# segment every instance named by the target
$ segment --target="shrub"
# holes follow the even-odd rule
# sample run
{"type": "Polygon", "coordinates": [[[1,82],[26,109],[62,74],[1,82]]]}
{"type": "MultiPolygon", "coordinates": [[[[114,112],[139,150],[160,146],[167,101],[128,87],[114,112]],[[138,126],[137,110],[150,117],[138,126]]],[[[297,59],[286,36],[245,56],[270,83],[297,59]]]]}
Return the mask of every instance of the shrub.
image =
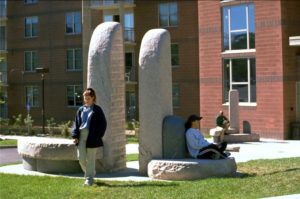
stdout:
{"type": "Polygon", "coordinates": [[[27,114],[26,118],[24,119],[24,123],[27,127],[28,131],[28,134],[31,135],[32,133],[32,128],[34,120],[32,120],[32,118],[30,114],[27,114]]]}
{"type": "Polygon", "coordinates": [[[22,124],[22,114],[17,115],[19,116],[12,116],[14,120],[13,126],[18,129],[20,130],[20,128],[22,124]]]}
{"type": "Polygon", "coordinates": [[[47,119],[47,128],[50,135],[53,135],[54,129],[55,125],[56,126],[55,120],[52,116],[48,121],[47,119]]]}
{"type": "Polygon", "coordinates": [[[70,136],[70,130],[69,129],[72,123],[73,122],[69,121],[68,122],[60,124],[59,127],[61,131],[62,136],[65,137],[65,138],[70,136]]]}

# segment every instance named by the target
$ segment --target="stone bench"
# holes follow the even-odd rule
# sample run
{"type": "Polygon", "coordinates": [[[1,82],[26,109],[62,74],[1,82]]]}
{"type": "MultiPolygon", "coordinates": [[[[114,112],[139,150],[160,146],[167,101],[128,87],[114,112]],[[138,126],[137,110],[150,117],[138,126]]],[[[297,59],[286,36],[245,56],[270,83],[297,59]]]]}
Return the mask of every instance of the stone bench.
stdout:
{"type": "MultiPolygon", "coordinates": [[[[23,160],[23,165],[24,169],[46,173],[78,173],[82,172],[79,163],[77,156],[77,148],[73,141],[69,139],[47,138],[29,137],[27,138],[23,138],[18,140],[18,153],[22,156],[23,160]]],[[[103,170],[101,160],[103,157],[103,147],[100,147],[97,152],[96,157],[96,172],[102,172],[103,170]]]]}
{"type": "Polygon", "coordinates": [[[155,179],[170,180],[195,180],[207,178],[212,177],[232,177],[236,175],[237,166],[234,158],[227,158],[225,159],[214,160],[208,159],[168,159],[170,160],[164,159],[154,159],[149,162],[148,167],[148,176],[155,179]]]}

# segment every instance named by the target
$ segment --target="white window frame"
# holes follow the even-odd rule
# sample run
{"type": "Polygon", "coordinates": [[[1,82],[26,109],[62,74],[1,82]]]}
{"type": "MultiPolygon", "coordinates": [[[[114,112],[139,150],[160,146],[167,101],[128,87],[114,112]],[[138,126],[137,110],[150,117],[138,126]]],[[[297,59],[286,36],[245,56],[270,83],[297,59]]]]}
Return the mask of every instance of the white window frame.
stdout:
{"type": "Polygon", "coordinates": [[[82,69],[82,49],[80,48],[75,48],[73,49],[67,49],[66,53],[67,63],[67,71],[81,71],[82,69]],[[81,64],[79,69],[77,69],[75,68],[76,60],[76,55],[75,57],[76,53],[76,50],[80,50],[81,52],[81,64]],[[72,65],[72,69],[68,69],[68,51],[72,51],[73,56],[72,65]]]}
{"type": "MultiPolygon", "coordinates": [[[[24,51],[24,72],[35,72],[35,69],[32,67],[34,66],[33,61],[34,60],[33,57],[33,53],[37,53],[37,60],[38,58],[37,62],[39,62],[39,58],[38,51],[24,51]],[[31,64],[30,68],[31,68],[30,70],[26,70],[26,53],[30,53],[31,64]]],[[[38,66],[38,63],[37,64],[38,66]]]]}
{"type": "Polygon", "coordinates": [[[28,102],[29,102],[31,107],[34,108],[38,108],[39,106],[39,93],[40,95],[39,87],[37,86],[26,86],[25,89],[25,97],[26,95],[25,102],[25,107],[28,102]],[[38,93],[37,100],[38,98],[37,105],[34,105],[34,101],[32,100],[34,100],[34,96],[33,96],[34,94],[33,89],[36,88],[38,89],[38,93]],[[27,90],[27,88],[31,89],[31,94],[33,95],[29,96],[30,98],[29,100],[31,101],[27,101],[28,97],[27,90]]]}
{"type": "Polygon", "coordinates": [[[25,17],[25,22],[24,31],[25,29],[24,34],[25,38],[33,38],[38,37],[38,29],[37,31],[37,35],[33,35],[33,30],[32,19],[36,18],[37,20],[37,30],[38,28],[39,20],[37,16],[32,16],[30,17],[25,17]],[[27,36],[26,33],[26,20],[29,19],[30,19],[30,35],[27,36]]]}
{"type": "Polygon", "coordinates": [[[159,27],[178,27],[178,20],[179,22],[178,17],[179,19],[178,14],[178,6],[177,2],[173,2],[175,3],[163,3],[158,5],[158,21],[159,27]],[[160,6],[162,5],[167,5],[168,7],[168,15],[167,13],[168,18],[168,22],[166,26],[160,24],[160,6]],[[177,25],[170,25],[170,5],[172,4],[176,4],[177,8],[177,25]]]}
{"type": "MultiPolygon", "coordinates": [[[[76,101],[77,103],[75,92],[76,94],[76,87],[81,87],[82,89],[82,85],[67,85],[66,89],[67,93],[66,92],[67,96],[67,107],[71,108],[76,107],[82,106],[80,105],[75,105],[77,104],[76,101]],[[73,87],[73,93],[74,101],[74,105],[69,105],[68,102],[68,87],[73,87]]],[[[82,97],[82,101],[83,103],[83,99],[82,97]]],[[[83,88],[82,91],[83,93],[83,88]]]]}
{"type": "MultiPolygon", "coordinates": [[[[228,26],[229,44],[229,48],[230,49],[222,51],[224,52],[235,53],[233,52],[237,51],[237,53],[246,52],[255,52],[256,50],[252,48],[250,48],[249,28],[249,5],[251,4],[242,4],[246,6],[246,29],[232,30],[231,29],[231,8],[235,6],[229,6],[228,13],[228,26]],[[247,49],[242,49],[232,50],[231,33],[238,32],[245,32],[246,30],[247,40],[247,49]]],[[[224,32],[222,30],[222,42],[224,46],[224,32]]]]}
{"type": "Polygon", "coordinates": [[[65,18],[65,29],[66,35],[77,35],[82,34],[82,23],[81,25],[80,32],[76,32],[75,25],[76,24],[75,21],[75,14],[79,14],[78,13],[80,14],[81,21],[82,19],[82,14],[81,12],[69,12],[71,13],[66,13],[65,18]],[[69,32],[68,34],[67,29],[67,17],[68,15],[72,15],[72,32],[69,32]]]}
{"type": "MultiPolygon", "coordinates": [[[[232,86],[235,85],[247,85],[248,89],[248,102],[239,102],[239,105],[244,106],[256,106],[257,104],[257,102],[251,102],[251,70],[250,59],[253,59],[251,58],[227,58],[223,60],[229,60],[229,77],[230,89],[228,90],[232,90],[232,86]],[[232,82],[232,60],[235,59],[247,59],[247,75],[248,81],[246,82],[232,82]]],[[[223,105],[229,105],[229,98],[227,103],[226,101],[223,105]]],[[[223,66],[222,66],[223,68],[225,67],[223,66]]],[[[224,97],[224,92],[223,95],[224,97]]],[[[223,63],[224,65],[224,62],[223,63]]],[[[224,71],[223,72],[224,74],[224,71]]]]}

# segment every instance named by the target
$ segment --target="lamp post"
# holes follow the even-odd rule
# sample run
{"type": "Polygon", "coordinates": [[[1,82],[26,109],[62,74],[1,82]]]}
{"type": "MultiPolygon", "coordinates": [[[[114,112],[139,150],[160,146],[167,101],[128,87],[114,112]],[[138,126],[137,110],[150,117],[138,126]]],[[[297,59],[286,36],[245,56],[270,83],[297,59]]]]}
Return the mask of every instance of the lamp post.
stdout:
{"type": "Polygon", "coordinates": [[[42,133],[45,134],[45,120],[44,105],[44,74],[49,72],[49,69],[48,68],[38,67],[40,68],[36,68],[36,71],[37,73],[41,73],[42,87],[42,133]]]}

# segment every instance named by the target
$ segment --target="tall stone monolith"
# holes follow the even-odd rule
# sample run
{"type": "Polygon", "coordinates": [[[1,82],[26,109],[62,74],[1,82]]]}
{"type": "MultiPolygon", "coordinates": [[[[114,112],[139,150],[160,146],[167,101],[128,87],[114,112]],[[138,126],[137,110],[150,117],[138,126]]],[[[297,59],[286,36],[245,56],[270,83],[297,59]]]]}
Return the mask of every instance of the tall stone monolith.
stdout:
{"type": "Polygon", "coordinates": [[[88,69],[87,86],[94,88],[97,94],[97,104],[101,106],[105,114],[107,121],[107,129],[103,139],[104,143],[103,152],[103,158],[102,162],[103,166],[103,172],[114,172],[126,169],[126,151],[125,144],[126,146],[125,133],[125,91],[124,68],[124,51],[123,44],[122,27],[119,23],[113,22],[107,22],[98,25],[94,31],[90,42],[88,60],[88,69]]]}
{"type": "Polygon", "coordinates": [[[172,115],[173,110],[172,107],[172,83],[171,60],[170,39],[170,35],[168,31],[163,29],[151,29],[144,36],[141,45],[139,59],[139,114],[140,122],[139,145],[139,170],[141,175],[147,175],[147,166],[149,161],[153,158],[163,158],[162,133],[163,119],[168,115],[172,115]]]}
{"type": "Polygon", "coordinates": [[[234,129],[236,133],[239,133],[239,95],[238,90],[237,90],[234,89],[229,91],[229,113],[230,129],[234,129]]]}

